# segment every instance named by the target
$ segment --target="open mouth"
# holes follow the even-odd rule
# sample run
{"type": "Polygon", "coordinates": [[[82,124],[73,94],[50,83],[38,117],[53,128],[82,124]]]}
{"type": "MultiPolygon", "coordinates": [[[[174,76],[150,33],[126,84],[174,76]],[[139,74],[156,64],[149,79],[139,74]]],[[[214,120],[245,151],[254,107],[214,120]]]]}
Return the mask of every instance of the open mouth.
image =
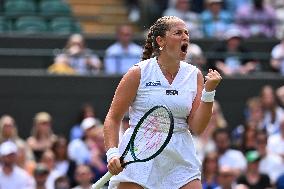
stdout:
{"type": "Polygon", "coordinates": [[[183,53],[187,53],[188,44],[186,43],[185,43],[181,45],[181,50],[183,53]]]}

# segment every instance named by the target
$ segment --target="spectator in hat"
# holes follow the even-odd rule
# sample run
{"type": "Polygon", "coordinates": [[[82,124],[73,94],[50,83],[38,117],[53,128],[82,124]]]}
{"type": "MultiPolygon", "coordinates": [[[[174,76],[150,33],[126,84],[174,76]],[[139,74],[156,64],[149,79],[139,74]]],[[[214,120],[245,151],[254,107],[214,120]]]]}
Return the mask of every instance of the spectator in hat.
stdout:
{"type": "Polygon", "coordinates": [[[233,21],[232,16],[230,13],[223,9],[222,8],[223,4],[223,0],[207,0],[206,3],[206,8],[201,14],[201,18],[203,26],[203,32],[205,37],[218,38],[222,38],[224,34],[225,31],[228,30],[233,21]]]}
{"type": "Polygon", "coordinates": [[[49,173],[49,171],[46,165],[42,163],[38,163],[35,168],[33,172],[33,177],[34,175],[36,185],[35,189],[47,189],[46,184],[49,173]]]}
{"type": "Polygon", "coordinates": [[[35,187],[35,182],[33,178],[23,169],[16,165],[16,161],[18,149],[15,143],[11,141],[6,141],[1,144],[0,149],[1,162],[0,173],[0,188],[3,189],[34,189],[35,187]]]}
{"type": "Polygon", "coordinates": [[[98,124],[95,118],[91,117],[88,117],[83,120],[81,124],[81,128],[83,131],[83,135],[81,138],[75,139],[70,142],[68,146],[68,156],[78,164],[82,164],[87,163],[91,161],[91,153],[90,142],[92,145],[92,130],[95,129],[96,125],[98,124]]]}
{"type": "Polygon", "coordinates": [[[46,112],[39,112],[35,115],[33,125],[31,136],[27,139],[27,143],[32,150],[35,157],[35,160],[38,161],[41,157],[42,153],[46,150],[51,148],[52,145],[56,139],[56,135],[54,133],[52,129],[52,118],[50,114],[46,112]]]}
{"type": "Polygon", "coordinates": [[[84,103],[81,107],[75,124],[71,127],[69,135],[69,139],[72,140],[79,138],[81,138],[83,135],[83,131],[81,127],[81,125],[82,121],[86,118],[91,117],[95,118],[97,122],[101,123],[101,122],[96,116],[95,108],[89,103],[84,103]]]}
{"type": "Polygon", "coordinates": [[[259,163],[261,159],[261,157],[259,153],[255,150],[250,150],[252,151],[248,151],[245,155],[247,162],[248,163],[247,168],[243,175],[242,175],[237,179],[237,183],[246,185],[251,189],[266,189],[271,187],[270,179],[268,175],[260,173],[259,170],[259,163]]]}
{"type": "Polygon", "coordinates": [[[2,142],[9,141],[7,140],[13,141],[16,145],[18,149],[17,164],[21,167],[26,170],[31,174],[32,174],[32,170],[34,167],[34,158],[33,153],[30,148],[27,144],[26,141],[19,137],[16,123],[15,119],[11,116],[7,114],[4,115],[0,117],[0,145],[2,142]]]}
{"type": "Polygon", "coordinates": [[[214,54],[216,54],[219,56],[214,57],[209,60],[209,68],[216,69],[220,72],[225,75],[243,74],[247,74],[257,70],[258,66],[258,61],[248,57],[247,56],[250,51],[246,48],[241,45],[242,39],[242,38],[241,34],[239,30],[235,28],[233,28],[228,30],[225,34],[225,41],[219,45],[215,46],[213,50],[214,54]]]}
{"type": "Polygon", "coordinates": [[[187,62],[195,66],[201,70],[202,71],[206,71],[206,61],[205,57],[203,53],[203,51],[200,46],[194,43],[190,43],[187,50],[186,62],[187,62]]]}
{"type": "Polygon", "coordinates": [[[235,172],[231,167],[225,166],[220,166],[218,170],[218,180],[219,186],[213,189],[236,189],[237,184],[236,181],[236,177],[235,172]]]}

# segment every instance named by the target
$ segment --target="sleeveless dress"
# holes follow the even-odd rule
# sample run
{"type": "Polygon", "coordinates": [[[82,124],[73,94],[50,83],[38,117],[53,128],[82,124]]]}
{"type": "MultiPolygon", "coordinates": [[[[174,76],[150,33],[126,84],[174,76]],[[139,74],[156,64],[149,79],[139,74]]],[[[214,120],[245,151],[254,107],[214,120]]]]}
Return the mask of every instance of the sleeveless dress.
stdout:
{"type": "Polygon", "coordinates": [[[135,64],[141,68],[141,78],[136,97],[133,103],[129,109],[130,127],[124,134],[119,145],[120,154],[122,154],[139,119],[151,108],[156,105],[166,105],[172,111],[174,118],[174,133],[169,143],[163,151],[155,158],[150,161],[130,164],[119,174],[111,178],[109,185],[109,189],[116,189],[119,182],[133,182],[138,184],[147,189],[178,189],[194,179],[201,179],[201,163],[197,156],[193,141],[192,136],[188,129],[187,120],[192,107],[193,102],[197,92],[197,77],[198,69],[194,66],[182,61],[181,60],[179,70],[171,85],[164,76],[157,62],[156,58],[152,58],[135,64]]]}

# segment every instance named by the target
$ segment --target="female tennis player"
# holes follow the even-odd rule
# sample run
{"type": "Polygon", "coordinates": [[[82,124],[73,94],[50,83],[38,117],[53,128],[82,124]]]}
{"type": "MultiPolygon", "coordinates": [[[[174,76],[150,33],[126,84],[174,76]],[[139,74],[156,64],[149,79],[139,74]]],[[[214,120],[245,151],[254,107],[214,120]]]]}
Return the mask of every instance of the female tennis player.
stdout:
{"type": "Polygon", "coordinates": [[[199,135],[206,128],[212,113],[212,106],[215,94],[215,90],[222,78],[218,72],[211,69],[205,77],[205,84],[202,73],[194,66],[182,61],[186,56],[189,43],[189,32],[184,21],[177,17],[167,16],[158,19],[150,28],[145,44],[143,54],[142,61],[134,66],[124,75],[117,88],[110,108],[104,124],[104,130],[105,144],[107,149],[108,169],[114,176],[110,179],[109,189],[141,189],[145,188],[150,189],[188,189],[192,188],[197,189],[201,189],[201,174],[200,170],[201,164],[197,157],[191,134],[191,131],[199,135]],[[156,105],[165,105],[170,109],[174,117],[174,132],[170,141],[162,153],[150,161],[130,164],[123,169],[119,158],[124,149],[127,144],[135,126],[144,113],[156,105]],[[125,132],[119,144],[119,129],[122,118],[127,111],[129,111],[130,121],[130,128],[125,132]]]}

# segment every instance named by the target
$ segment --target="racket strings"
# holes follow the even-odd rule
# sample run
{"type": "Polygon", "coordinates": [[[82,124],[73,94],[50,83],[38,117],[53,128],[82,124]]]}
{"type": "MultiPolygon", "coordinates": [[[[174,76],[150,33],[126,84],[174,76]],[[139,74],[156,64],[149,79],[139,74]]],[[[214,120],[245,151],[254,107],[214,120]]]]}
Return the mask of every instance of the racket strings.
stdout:
{"type": "Polygon", "coordinates": [[[160,109],[158,112],[158,110],[153,112],[146,118],[138,131],[136,136],[134,140],[134,153],[137,159],[144,159],[148,158],[156,153],[162,146],[167,138],[170,127],[170,123],[171,121],[166,110],[160,109]]]}

